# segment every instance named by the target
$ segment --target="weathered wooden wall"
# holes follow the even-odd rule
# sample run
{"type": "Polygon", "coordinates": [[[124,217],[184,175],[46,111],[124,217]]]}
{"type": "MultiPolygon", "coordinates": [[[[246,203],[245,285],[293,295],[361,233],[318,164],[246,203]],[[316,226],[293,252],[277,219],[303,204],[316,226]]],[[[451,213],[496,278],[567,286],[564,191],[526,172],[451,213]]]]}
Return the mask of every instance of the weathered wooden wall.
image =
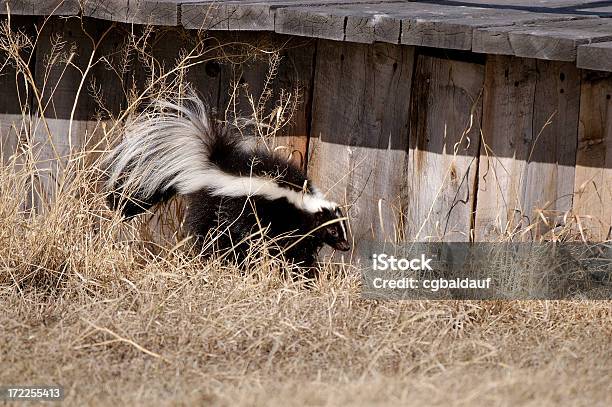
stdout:
{"type": "MultiPolygon", "coordinates": [[[[287,43],[273,89],[300,87],[302,102],[295,113],[294,125],[285,130],[278,141],[307,156],[307,172],[331,197],[348,207],[352,234],[358,247],[364,248],[369,239],[447,240],[451,241],[494,240],[518,230],[529,230],[519,238],[535,239],[564,222],[580,224],[587,237],[609,239],[612,216],[612,74],[579,69],[573,63],[511,56],[477,54],[470,51],[451,51],[386,43],[363,44],[320,39],[308,39],[268,33],[226,33],[207,38],[208,47],[235,41],[287,43]]],[[[49,138],[41,123],[36,135],[45,156],[65,155],[69,132],[77,145],[101,127],[96,115],[106,118],[126,107],[128,85],[135,84],[138,89],[144,89],[148,73],[139,62],[123,73],[108,70],[102,64],[94,66],[89,74],[99,85],[109,112],[99,112],[86,86],[73,113],[73,102],[79,89],[80,73],[74,67],[59,73],[45,60],[56,34],[76,45],[74,63],[85,68],[93,46],[83,29],[97,40],[107,33],[96,54],[116,58],[119,47],[138,26],[87,20],[51,18],[45,27],[33,59],[36,82],[44,91],[45,116],[60,152],[44,146],[49,138]]],[[[267,72],[266,59],[255,59],[240,65],[207,60],[191,68],[184,78],[222,112],[229,100],[233,80],[256,96],[262,92],[267,72]]],[[[182,50],[195,44],[198,33],[180,28],[155,29],[151,56],[171,67],[182,50]]],[[[15,108],[16,88],[9,75],[0,77],[3,85],[0,120],[4,145],[16,145],[8,128],[22,119],[15,108]]],[[[238,110],[249,113],[244,99],[237,101],[238,110]]],[[[30,99],[31,111],[40,113],[40,106],[30,99]]]]}

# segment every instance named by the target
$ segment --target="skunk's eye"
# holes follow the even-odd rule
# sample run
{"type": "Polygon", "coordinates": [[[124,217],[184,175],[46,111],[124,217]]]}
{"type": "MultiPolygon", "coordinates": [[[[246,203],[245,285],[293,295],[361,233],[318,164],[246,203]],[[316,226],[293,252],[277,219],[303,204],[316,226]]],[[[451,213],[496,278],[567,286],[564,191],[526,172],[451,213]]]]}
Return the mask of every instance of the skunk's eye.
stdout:
{"type": "Polygon", "coordinates": [[[333,237],[337,237],[338,235],[338,233],[336,229],[334,228],[330,228],[329,230],[329,234],[333,237]]]}

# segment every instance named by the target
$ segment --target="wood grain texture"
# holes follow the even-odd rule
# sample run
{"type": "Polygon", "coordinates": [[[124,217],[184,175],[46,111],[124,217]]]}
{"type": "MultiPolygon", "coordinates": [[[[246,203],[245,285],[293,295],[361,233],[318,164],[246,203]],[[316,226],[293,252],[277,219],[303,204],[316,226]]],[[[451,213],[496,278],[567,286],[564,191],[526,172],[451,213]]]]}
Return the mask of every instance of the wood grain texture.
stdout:
{"type": "Polygon", "coordinates": [[[474,35],[474,51],[491,54],[513,55],[523,57],[562,61],[576,61],[578,46],[582,44],[608,41],[612,39],[612,20],[606,19],[584,19],[582,20],[541,22],[518,26],[512,26],[478,29],[474,35]]]}
{"type": "Polygon", "coordinates": [[[166,25],[175,26],[178,24],[178,10],[180,5],[180,1],[164,0],[160,1],[152,0],[82,0],[83,15],[110,21],[140,24],[166,25]]]}
{"type": "MultiPolygon", "coordinates": [[[[277,148],[289,156],[293,151],[297,163],[306,164],[308,133],[310,126],[310,113],[313,87],[312,80],[314,70],[315,40],[262,33],[235,33],[223,35],[215,34],[221,44],[231,44],[236,43],[249,44],[261,49],[279,50],[279,59],[273,76],[269,77],[270,69],[274,61],[269,58],[272,54],[264,53],[241,64],[232,64],[227,61],[220,64],[220,74],[221,80],[218,103],[218,110],[225,113],[222,117],[231,122],[236,116],[253,118],[254,110],[248,97],[250,95],[257,106],[260,121],[273,128],[277,125],[276,119],[269,114],[275,111],[279,112],[278,107],[284,104],[286,114],[295,106],[290,123],[275,134],[268,134],[266,129],[261,130],[267,137],[266,144],[272,149],[277,148]],[[236,84],[238,93],[233,92],[236,84]]],[[[231,53],[234,47],[230,46],[225,52],[231,53]]],[[[243,54],[238,48],[237,54],[243,54]]]]}
{"type": "MultiPolygon", "coordinates": [[[[37,88],[42,92],[42,105],[34,104],[36,112],[33,122],[33,144],[38,160],[39,177],[41,194],[47,195],[41,202],[47,202],[55,193],[57,185],[63,175],[63,169],[68,161],[70,154],[86,146],[92,146],[100,140],[104,123],[110,119],[108,114],[118,114],[124,99],[120,79],[115,72],[110,70],[102,63],[93,66],[83,79],[89,59],[94,51],[94,46],[88,35],[98,41],[113,23],[87,20],[82,23],[76,19],[52,19],[45,25],[36,48],[36,60],[35,79],[37,88]],[[57,48],[58,37],[65,44],[64,48],[57,48]],[[65,64],[70,57],[71,65],[65,64]],[[93,97],[94,89],[97,96],[93,97]]],[[[110,31],[96,51],[92,62],[104,55],[108,56],[116,50],[121,40],[120,32],[110,31]]]]}
{"type": "Polygon", "coordinates": [[[521,180],[527,170],[525,160],[528,155],[533,135],[533,103],[535,91],[536,75],[535,61],[514,59],[507,57],[490,57],[487,61],[485,79],[481,149],[480,154],[477,205],[475,215],[475,241],[496,241],[502,236],[513,231],[522,221],[522,192],[523,188],[521,180]]]}
{"type": "Polygon", "coordinates": [[[403,212],[407,204],[402,171],[407,156],[409,123],[409,105],[415,49],[387,44],[375,44],[371,46],[321,40],[318,45],[310,147],[309,174],[330,198],[349,207],[350,225],[357,252],[367,254],[368,243],[374,239],[394,241],[403,231],[403,212]]]}
{"type": "Polygon", "coordinates": [[[0,14],[7,14],[7,4],[12,15],[77,15],[80,10],[79,0],[0,0],[0,14]]]}
{"type": "Polygon", "coordinates": [[[612,83],[612,73],[584,72],[582,81],[580,105],[580,122],[578,136],[578,147],[576,159],[575,193],[574,202],[574,213],[581,219],[582,225],[587,231],[587,236],[597,240],[603,240],[612,238],[612,83]]]}
{"type": "Polygon", "coordinates": [[[344,11],[320,9],[316,9],[295,7],[277,9],[276,14],[275,31],[280,33],[303,36],[335,40],[343,40],[345,21],[348,14],[344,11]]]}
{"type": "MultiPolygon", "coordinates": [[[[199,29],[224,30],[275,31],[275,12],[288,7],[299,8],[303,6],[314,7],[328,4],[333,5],[348,3],[369,3],[370,0],[351,0],[347,2],[336,0],[288,0],[248,1],[233,0],[225,1],[215,1],[181,0],[182,23],[186,28],[199,29]]],[[[379,2],[393,2],[402,0],[379,0],[379,2]]],[[[281,30],[280,33],[289,33],[281,30]]],[[[308,21],[303,22],[307,25],[308,21]]]]}
{"type": "Polygon", "coordinates": [[[213,30],[240,30],[263,31],[274,31],[274,16],[269,4],[258,2],[250,2],[244,3],[235,2],[205,2],[193,4],[183,4],[181,7],[181,17],[182,25],[186,28],[192,29],[213,30]]]}
{"type": "Polygon", "coordinates": [[[277,11],[277,19],[276,30],[292,34],[315,36],[316,37],[363,43],[372,43],[377,41],[393,43],[399,43],[402,25],[407,26],[421,18],[442,17],[449,14],[461,15],[456,11],[466,8],[448,7],[423,3],[403,2],[374,2],[368,3],[346,4],[342,3],[316,7],[289,8],[277,11]],[[285,20],[279,21],[278,15],[282,13],[292,17],[288,24],[285,20]],[[305,23],[308,27],[304,28],[305,23]]]}
{"type": "Polygon", "coordinates": [[[577,65],[579,68],[604,71],[612,72],[612,42],[604,42],[600,43],[579,46],[577,56],[577,65]]]}
{"type": "Polygon", "coordinates": [[[475,223],[475,239],[481,241],[493,241],[526,228],[530,225],[536,225],[529,233],[519,238],[533,239],[546,232],[563,214],[571,209],[574,180],[574,171],[579,103],[580,75],[574,64],[492,56],[487,61],[484,101],[483,130],[479,167],[478,196],[475,223]]]}
{"type": "Polygon", "coordinates": [[[559,10],[560,11],[570,8],[600,7],[602,2],[599,0],[492,0],[443,0],[440,2],[449,5],[469,5],[477,7],[480,6],[486,6],[494,8],[498,8],[528,10],[534,11],[547,9],[551,11],[559,10]]]}
{"type": "Polygon", "coordinates": [[[154,0],[130,0],[126,18],[124,22],[138,24],[146,24],[170,26],[175,26],[179,24],[178,17],[181,0],[164,0],[160,1],[154,0]]]}
{"type": "MultiPolygon", "coordinates": [[[[135,56],[126,74],[125,81],[136,94],[146,99],[153,97],[164,82],[176,79],[180,87],[190,86],[208,103],[216,110],[218,103],[220,84],[222,80],[219,64],[215,60],[219,55],[219,41],[215,38],[202,39],[194,32],[171,29],[159,29],[150,34],[146,61],[142,61],[143,55],[135,56]],[[201,56],[193,57],[185,62],[193,66],[178,69],[178,66],[190,51],[199,45],[201,56]],[[163,80],[162,75],[168,75],[168,79],[163,80]]],[[[143,26],[136,30],[136,35],[142,35],[143,26]]]]}
{"type": "Polygon", "coordinates": [[[409,159],[405,172],[406,193],[409,197],[406,224],[406,236],[411,240],[426,241],[469,241],[473,206],[475,198],[474,186],[477,173],[478,146],[482,103],[480,96],[484,78],[484,66],[476,63],[451,60],[429,55],[419,55],[413,85],[411,105],[411,123],[409,159]]]}
{"type": "MultiPolygon", "coordinates": [[[[22,153],[28,138],[28,124],[31,111],[31,90],[22,74],[18,74],[13,61],[5,52],[0,52],[0,89],[2,89],[2,96],[0,100],[0,158],[6,163],[11,156],[16,153],[22,153]]],[[[30,35],[34,35],[30,17],[14,16],[11,21],[11,29],[15,31],[19,30],[30,35]]],[[[25,60],[30,59],[31,67],[34,68],[32,57],[33,50],[29,50],[21,54],[25,60]]],[[[0,21],[4,23],[5,17],[1,17],[0,21]]]]}
{"type": "Polygon", "coordinates": [[[128,2],[120,0],[84,0],[82,6],[84,16],[93,17],[103,20],[124,22],[127,20],[128,8],[128,2]]]}
{"type": "Polygon", "coordinates": [[[451,49],[470,50],[472,46],[473,32],[476,28],[519,25],[541,21],[554,21],[583,18],[565,14],[550,14],[508,9],[461,7],[425,3],[405,2],[377,2],[378,3],[336,4],[329,4],[322,6],[277,8],[276,12],[275,31],[284,33],[321,38],[367,43],[379,41],[412,45],[451,49]]]}
{"type": "Polygon", "coordinates": [[[471,49],[477,52],[482,52],[474,41],[474,31],[486,27],[519,27],[537,21],[547,22],[552,21],[564,21],[577,18],[570,15],[559,15],[512,10],[480,9],[464,9],[454,8],[452,12],[441,17],[426,18],[412,22],[409,26],[405,26],[402,31],[402,43],[413,45],[420,45],[432,47],[467,50],[471,49]],[[453,16],[456,12],[463,15],[458,17],[453,16]]]}
{"type": "Polygon", "coordinates": [[[344,40],[348,41],[362,43],[385,42],[395,44],[399,43],[401,28],[401,19],[394,16],[391,16],[370,5],[361,5],[359,12],[348,15],[346,19],[344,40]]]}

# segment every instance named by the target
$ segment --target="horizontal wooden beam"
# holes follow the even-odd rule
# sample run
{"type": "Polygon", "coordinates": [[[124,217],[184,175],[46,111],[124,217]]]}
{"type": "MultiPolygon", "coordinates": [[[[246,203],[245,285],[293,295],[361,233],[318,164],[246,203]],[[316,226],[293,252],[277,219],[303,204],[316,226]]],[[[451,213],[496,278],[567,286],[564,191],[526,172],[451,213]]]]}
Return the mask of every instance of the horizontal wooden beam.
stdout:
{"type": "Polygon", "coordinates": [[[110,21],[127,23],[178,26],[178,14],[180,3],[188,0],[132,0],[128,1],[122,0],[0,0],[1,5],[0,14],[7,14],[7,8],[13,15],[62,15],[66,16],[83,14],[85,16],[110,21]]]}
{"type": "Polygon", "coordinates": [[[600,43],[585,45],[578,46],[577,63],[577,67],[585,69],[598,70],[612,72],[612,42],[604,42],[600,43]]]}
{"type": "MultiPolygon", "coordinates": [[[[318,6],[357,5],[371,3],[373,0],[285,0],[251,1],[229,0],[224,1],[204,0],[181,0],[181,6],[182,24],[187,28],[197,29],[230,30],[275,31],[275,17],[286,8],[316,7],[318,6]]],[[[375,3],[393,3],[399,2],[403,0],[374,0],[375,3]]]]}
{"type": "Polygon", "coordinates": [[[78,0],[0,0],[0,14],[7,14],[7,7],[11,14],[18,15],[75,15],[79,13],[80,5],[78,0]]]}
{"type": "Polygon", "coordinates": [[[318,6],[320,7],[293,7],[279,8],[276,12],[275,30],[280,33],[363,43],[385,42],[450,49],[471,50],[473,31],[478,28],[519,25],[534,22],[567,20],[587,17],[563,14],[552,14],[503,9],[445,6],[434,4],[414,2],[391,3],[387,2],[318,6]]]}
{"type": "Polygon", "coordinates": [[[612,19],[596,19],[548,22],[539,22],[523,25],[479,29],[475,31],[473,51],[491,54],[499,54],[550,60],[565,61],[576,61],[578,45],[612,40],[612,19]]]}
{"type": "Polygon", "coordinates": [[[83,15],[100,19],[129,23],[180,26],[190,29],[245,31],[266,31],[317,38],[362,43],[382,42],[445,49],[452,49],[560,61],[576,61],[580,50],[581,60],[579,66],[596,66],[604,71],[610,69],[608,48],[604,46],[588,48],[588,44],[612,41],[612,1],[590,0],[423,0],[412,1],[392,0],[255,0],[249,1],[231,0],[0,0],[3,7],[0,13],[6,13],[7,7],[14,14],[37,15],[83,15]]]}
{"type": "Polygon", "coordinates": [[[178,17],[178,12],[180,4],[180,0],[130,0],[129,2],[124,0],[83,0],[83,15],[90,17],[119,22],[139,24],[146,24],[170,26],[175,26],[179,24],[178,17]]]}
{"type": "Polygon", "coordinates": [[[545,24],[551,21],[564,21],[584,17],[578,17],[571,15],[561,15],[502,9],[457,7],[450,12],[418,19],[414,22],[409,20],[407,24],[403,24],[402,35],[402,43],[410,45],[418,45],[431,47],[468,50],[474,50],[474,34],[476,30],[491,27],[521,26],[529,23],[538,22],[545,24]]]}

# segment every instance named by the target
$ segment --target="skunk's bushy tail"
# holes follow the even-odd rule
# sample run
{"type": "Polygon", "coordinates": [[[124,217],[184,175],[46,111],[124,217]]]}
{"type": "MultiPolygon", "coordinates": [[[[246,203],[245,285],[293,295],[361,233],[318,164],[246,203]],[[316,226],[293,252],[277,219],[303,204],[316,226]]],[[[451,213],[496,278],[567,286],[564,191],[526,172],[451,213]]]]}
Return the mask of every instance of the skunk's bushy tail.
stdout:
{"type": "Polygon", "coordinates": [[[144,111],[135,117],[128,120],[123,129],[123,140],[109,153],[104,162],[107,177],[106,188],[110,193],[108,201],[112,209],[120,208],[126,216],[134,216],[148,209],[157,203],[167,200],[176,194],[186,194],[194,192],[202,188],[202,180],[210,171],[210,148],[222,134],[222,128],[213,122],[210,109],[190,90],[186,96],[172,100],[168,99],[157,100],[144,111]]]}
{"type": "Polygon", "coordinates": [[[283,199],[298,209],[312,213],[318,212],[323,208],[335,208],[336,204],[328,201],[311,184],[303,172],[258,146],[254,138],[241,136],[236,132],[231,132],[213,121],[210,110],[193,91],[188,91],[186,96],[172,100],[166,99],[156,101],[144,112],[125,123],[123,140],[110,153],[104,162],[108,177],[106,187],[110,191],[109,204],[112,209],[120,208],[126,216],[134,216],[175,195],[187,195],[206,189],[212,196],[239,197],[257,196],[271,201],[283,199]]]}

